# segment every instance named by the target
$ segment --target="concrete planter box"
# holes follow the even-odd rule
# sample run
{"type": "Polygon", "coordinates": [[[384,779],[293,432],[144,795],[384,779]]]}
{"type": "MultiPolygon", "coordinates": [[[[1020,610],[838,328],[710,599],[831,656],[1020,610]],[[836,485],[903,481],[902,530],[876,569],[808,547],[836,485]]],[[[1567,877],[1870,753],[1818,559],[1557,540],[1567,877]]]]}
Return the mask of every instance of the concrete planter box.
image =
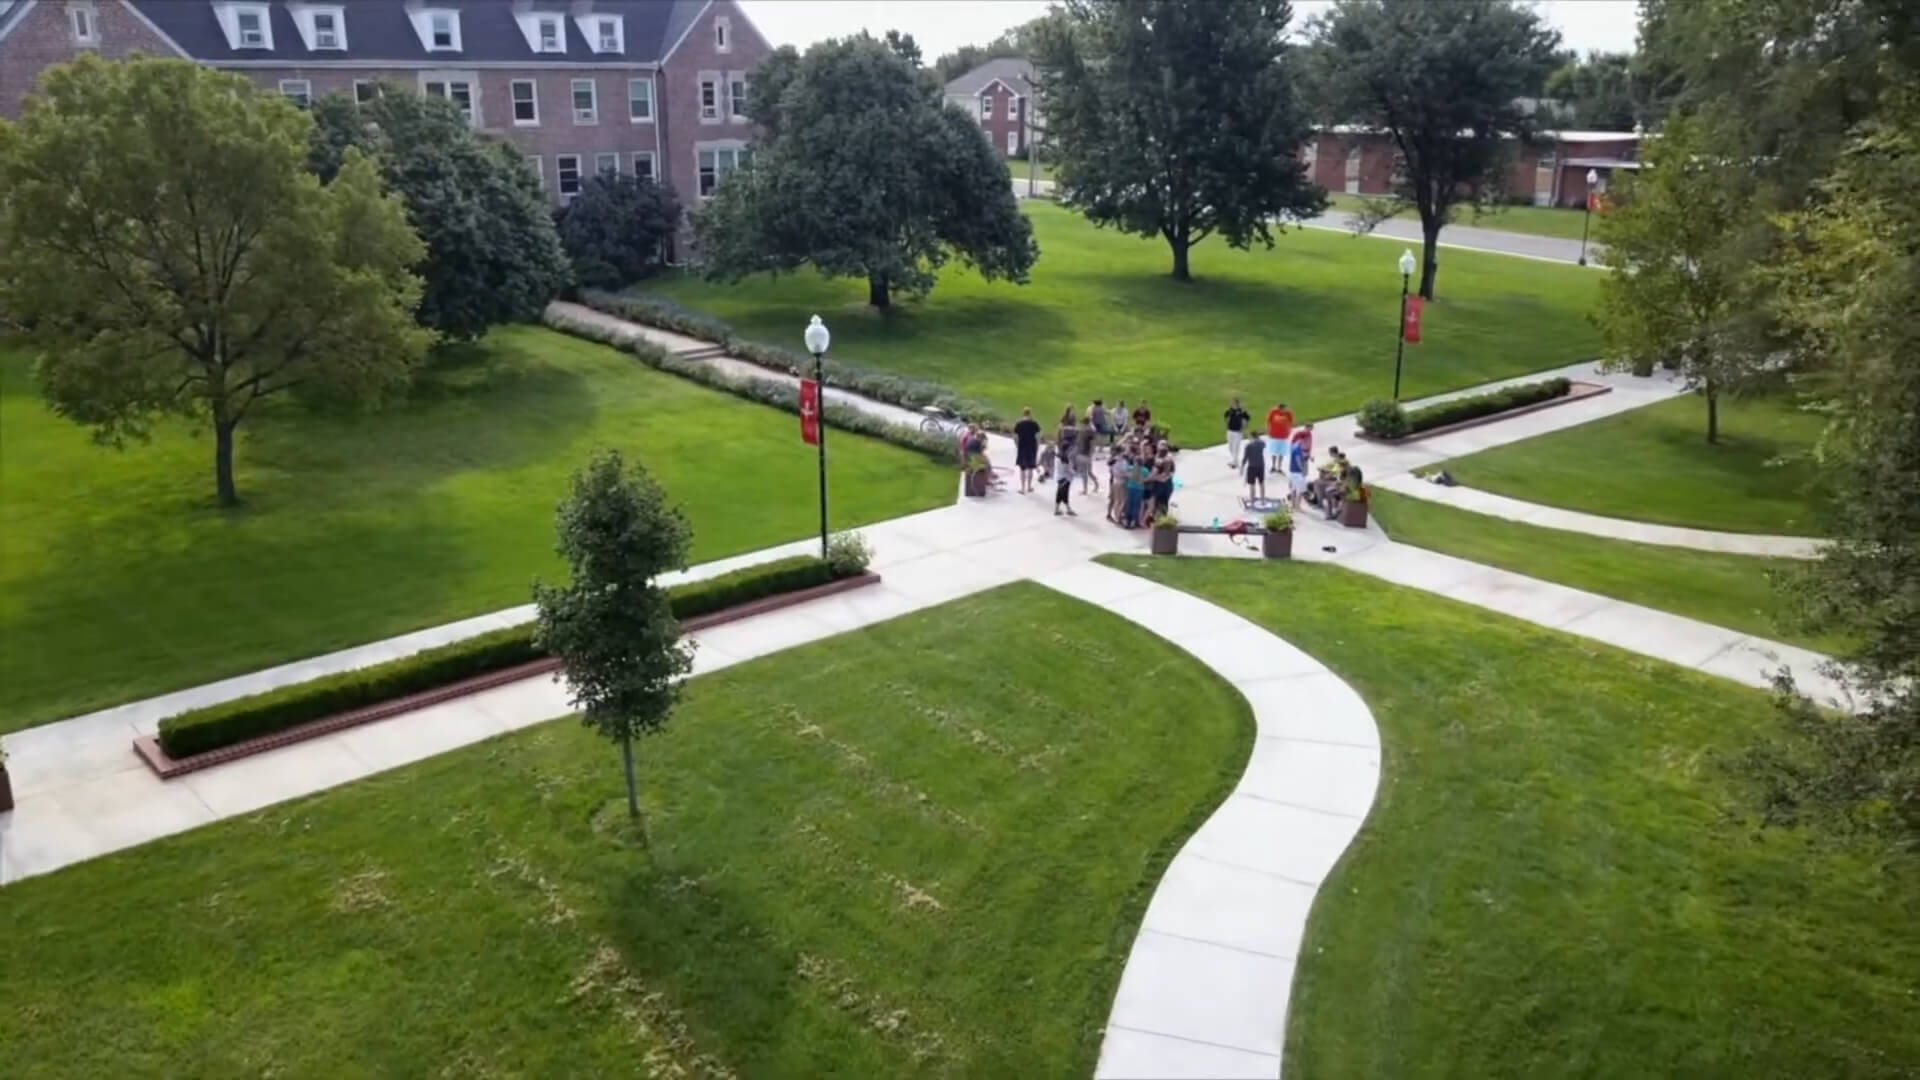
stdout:
{"type": "Polygon", "coordinates": [[[1177,555],[1179,537],[1179,527],[1168,527],[1154,526],[1151,531],[1151,553],[1155,555],[1177,555]]]}
{"type": "Polygon", "coordinates": [[[985,497],[988,493],[991,481],[989,471],[985,470],[969,471],[964,473],[964,492],[967,497],[985,497]]]}
{"type": "Polygon", "coordinates": [[[1367,524],[1369,506],[1367,502],[1350,500],[1342,504],[1341,523],[1348,528],[1365,528],[1367,524]]]}
{"type": "Polygon", "coordinates": [[[1268,531],[1262,533],[1261,543],[1263,556],[1268,559],[1287,559],[1291,557],[1293,534],[1292,530],[1284,531],[1268,531]]]}

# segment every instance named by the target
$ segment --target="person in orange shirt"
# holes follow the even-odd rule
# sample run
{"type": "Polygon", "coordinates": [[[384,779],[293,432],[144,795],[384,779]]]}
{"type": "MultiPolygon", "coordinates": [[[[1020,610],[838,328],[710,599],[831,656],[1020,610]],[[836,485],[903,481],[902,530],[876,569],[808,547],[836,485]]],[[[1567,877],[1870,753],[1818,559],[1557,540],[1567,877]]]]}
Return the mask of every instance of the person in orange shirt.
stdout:
{"type": "MultiPolygon", "coordinates": [[[[1285,403],[1281,401],[1267,415],[1268,436],[1270,445],[1283,447],[1287,445],[1295,420],[1294,414],[1290,411],[1285,403]]],[[[1283,471],[1286,467],[1283,454],[1272,454],[1270,471],[1283,471]]]]}

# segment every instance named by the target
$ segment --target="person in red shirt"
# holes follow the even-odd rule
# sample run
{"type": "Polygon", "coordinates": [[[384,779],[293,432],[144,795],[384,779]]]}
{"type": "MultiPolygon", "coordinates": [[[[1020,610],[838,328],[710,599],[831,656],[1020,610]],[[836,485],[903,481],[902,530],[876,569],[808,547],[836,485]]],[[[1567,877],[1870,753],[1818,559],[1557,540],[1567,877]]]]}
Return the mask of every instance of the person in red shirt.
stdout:
{"type": "MultiPolygon", "coordinates": [[[[1281,401],[1267,415],[1269,443],[1274,446],[1283,447],[1287,445],[1295,419],[1294,414],[1290,411],[1285,403],[1281,401]]],[[[1286,467],[1283,460],[1285,454],[1273,455],[1271,471],[1283,471],[1286,467]]]]}

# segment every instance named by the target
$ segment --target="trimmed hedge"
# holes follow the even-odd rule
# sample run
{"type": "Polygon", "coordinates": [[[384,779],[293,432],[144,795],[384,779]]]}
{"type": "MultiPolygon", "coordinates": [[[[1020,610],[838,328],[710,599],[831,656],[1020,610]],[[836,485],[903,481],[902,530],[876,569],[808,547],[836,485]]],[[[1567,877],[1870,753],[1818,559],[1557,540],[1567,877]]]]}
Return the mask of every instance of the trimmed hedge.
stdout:
{"type": "MultiPolygon", "coordinates": [[[[803,353],[743,337],[728,324],[712,316],[690,311],[668,300],[650,296],[581,289],[577,302],[606,314],[692,336],[724,346],[730,354],[770,369],[810,378],[814,360],[803,353]]],[[[916,410],[931,404],[993,430],[1006,430],[1006,420],[988,404],[931,381],[893,373],[870,370],[828,359],[823,367],[828,383],[879,401],[916,410]]]]}
{"type": "Polygon", "coordinates": [[[1483,394],[1449,400],[1422,408],[1408,411],[1393,403],[1377,400],[1364,406],[1360,415],[1361,426],[1367,434],[1382,438],[1396,438],[1487,416],[1565,396],[1571,391],[1571,382],[1563,376],[1548,380],[1513,386],[1483,394]]]}
{"type": "MultiPolygon", "coordinates": [[[[335,714],[364,708],[547,657],[536,640],[535,622],[497,630],[397,659],[186,712],[160,721],[157,740],[169,756],[177,759],[274,733],[335,714]]],[[[688,620],[769,597],[798,591],[856,575],[864,569],[864,562],[835,564],[808,554],[751,566],[666,590],[674,617],[688,620]]]]}
{"type": "MultiPolygon", "coordinates": [[[[794,386],[769,378],[735,375],[698,360],[678,358],[642,338],[628,338],[597,324],[584,322],[549,310],[542,315],[544,325],[561,332],[625,350],[648,366],[742,398],[798,415],[798,396],[794,386]]],[[[843,403],[827,402],[821,417],[831,427],[881,440],[925,454],[944,465],[953,465],[957,459],[956,440],[896,424],[843,403]]]]}

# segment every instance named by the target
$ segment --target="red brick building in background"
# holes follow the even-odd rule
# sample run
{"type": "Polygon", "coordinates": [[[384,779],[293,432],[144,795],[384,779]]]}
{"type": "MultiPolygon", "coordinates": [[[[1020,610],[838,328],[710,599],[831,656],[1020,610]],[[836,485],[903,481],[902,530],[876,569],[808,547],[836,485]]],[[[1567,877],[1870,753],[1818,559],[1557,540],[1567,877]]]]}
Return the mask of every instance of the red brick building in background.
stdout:
{"type": "MultiPolygon", "coordinates": [[[[1639,150],[1644,137],[1638,132],[1561,130],[1543,132],[1536,145],[1518,147],[1504,182],[1507,199],[1539,206],[1583,207],[1588,193],[1586,173],[1595,171],[1602,191],[1614,172],[1640,169],[1639,150]]],[[[1317,133],[1301,151],[1312,180],[1331,192],[1364,195],[1384,195],[1392,190],[1399,155],[1389,134],[1350,127],[1337,127],[1317,133]]]]}
{"type": "Polygon", "coordinates": [[[1040,121],[1032,64],[1024,59],[1003,58],[989,61],[945,84],[945,96],[950,102],[977,118],[990,144],[1004,157],[1024,157],[1036,134],[1040,121]]]}
{"type": "Polygon", "coordinates": [[[695,206],[749,153],[750,131],[744,107],[750,73],[771,48],[734,0],[0,0],[0,115],[17,116],[47,68],[90,52],[116,60],[134,54],[183,58],[238,73],[303,103],[335,91],[366,100],[389,84],[453,100],[476,128],[515,144],[555,202],[564,202],[595,172],[646,175],[673,187],[685,206],[695,206]]]}

